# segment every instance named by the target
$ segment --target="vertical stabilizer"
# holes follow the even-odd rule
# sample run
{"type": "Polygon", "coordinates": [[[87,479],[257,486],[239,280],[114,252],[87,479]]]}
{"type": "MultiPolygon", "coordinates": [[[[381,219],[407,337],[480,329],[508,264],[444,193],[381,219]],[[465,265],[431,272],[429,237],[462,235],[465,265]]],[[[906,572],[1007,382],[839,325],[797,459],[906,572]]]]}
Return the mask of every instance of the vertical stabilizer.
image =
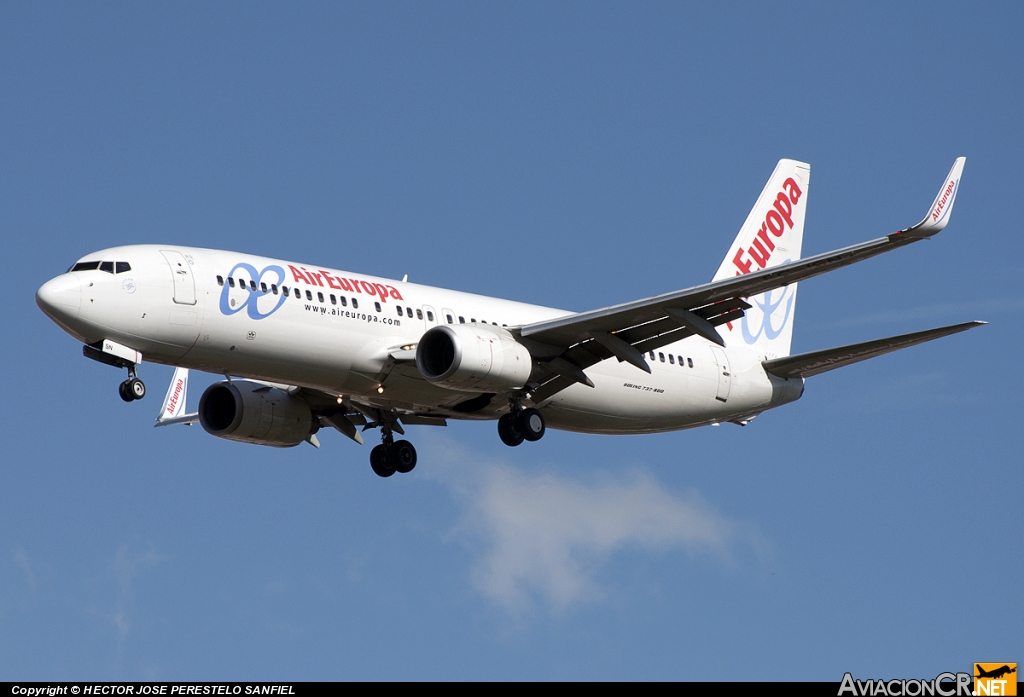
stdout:
{"type": "MultiPolygon", "coordinates": [[[[784,159],[779,162],[735,239],[713,280],[717,281],[757,271],[800,259],[810,173],[810,164],[784,159]]],[[[741,320],[718,327],[728,346],[749,346],[768,359],[790,355],[797,286],[793,284],[746,299],[752,306],[741,320]]]]}

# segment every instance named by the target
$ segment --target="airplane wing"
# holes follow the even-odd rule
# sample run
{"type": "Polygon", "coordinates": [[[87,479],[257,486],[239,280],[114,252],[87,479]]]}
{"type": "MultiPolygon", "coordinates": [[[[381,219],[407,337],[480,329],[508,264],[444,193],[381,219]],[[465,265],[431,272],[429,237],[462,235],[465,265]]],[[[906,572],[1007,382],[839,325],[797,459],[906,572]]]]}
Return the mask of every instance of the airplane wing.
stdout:
{"type": "Polygon", "coordinates": [[[767,361],[762,364],[766,371],[783,378],[802,377],[810,377],[871,358],[970,329],[988,323],[981,321],[973,321],[965,323],[850,345],[790,356],[767,361]]]}
{"type": "MultiPolygon", "coordinates": [[[[401,424],[447,426],[446,420],[440,417],[377,407],[368,404],[354,403],[348,400],[339,403],[337,396],[321,391],[253,380],[285,391],[301,392],[310,404],[314,413],[324,426],[330,426],[361,445],[364,441],[357,427],[368,428],[387,421],[398,433],[404,433],[401,424]]],[[[189,370],[181,367],[175,369],[155,424],[156,427],[185,424],[191,425],[200,421],[198,413],[186,413],[189,370]]],[[[314,435],[308,441],[316,447],[320,446],[314,435]]]]}
{"type": "Polygon", "coordinates": [[[644,358],[645,353],[695,334],[715,343],[724,344],[715,327],[739,319],[750,306],[745,298],[819,275],[930,237],[942,230],[948,223],[966,158],[960,157],[954,163],[927,215],[918,224],[877,239],[758,271],[644,299],[523,326],[516,331],[532,355],[549,369],[551,376],[531,392],[531,399],[537,404],[576,382],[593,385],[582,370],[603,360],[614,357],[651,372],[644,358]]]}

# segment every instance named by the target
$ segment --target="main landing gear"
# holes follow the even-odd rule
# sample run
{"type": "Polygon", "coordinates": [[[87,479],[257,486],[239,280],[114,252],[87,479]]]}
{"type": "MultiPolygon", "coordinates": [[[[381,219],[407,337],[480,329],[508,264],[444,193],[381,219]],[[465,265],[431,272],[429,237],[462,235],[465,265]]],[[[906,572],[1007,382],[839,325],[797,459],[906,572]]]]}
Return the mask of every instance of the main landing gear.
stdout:
{"type": "Polygon", "coordinates": [[[406,440],[394,441],[391,428],[386,426],[382,426],[382,443],[371,449],[370,458],[371,469],[380,477],[389,477],[396,472],[405,474],[413,470],[417,462],[416,450],[410,442],[406,440]]]}
{"type": "Polygon", "coordinates": [[[498,421],[498,430],[499,436],[503,443],[512,447],[520,445],[524,440],[533,442],[542,439],[546,429],[543,417],[539,411],[533,408],[517,409],[513,408],[511,412],[500,417],[498,421]]]}
{"type": "Polygon", "coordinates": [[[129,402],[142,399],[146,393],[146,388],[144,384],[136,375],[135,366],[131,365],[129,368],[129,375],[128,379],[121,383],[118,389],[120,397],[126,402],[129,402]]]}

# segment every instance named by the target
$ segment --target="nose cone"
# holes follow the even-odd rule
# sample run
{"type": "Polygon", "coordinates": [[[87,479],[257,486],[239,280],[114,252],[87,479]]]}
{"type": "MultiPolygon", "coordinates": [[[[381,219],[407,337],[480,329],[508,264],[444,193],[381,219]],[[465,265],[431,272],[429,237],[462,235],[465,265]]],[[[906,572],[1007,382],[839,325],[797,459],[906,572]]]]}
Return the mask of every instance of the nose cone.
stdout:
{"type": "Polygon", "coordinates": [[[67,273],[59,276],[47,282],[37,290],[36,301],[41,310],[51,318],[59,323],[77,318],[80,312],[82,295],[80,279],[74,274],[67,273]]]}

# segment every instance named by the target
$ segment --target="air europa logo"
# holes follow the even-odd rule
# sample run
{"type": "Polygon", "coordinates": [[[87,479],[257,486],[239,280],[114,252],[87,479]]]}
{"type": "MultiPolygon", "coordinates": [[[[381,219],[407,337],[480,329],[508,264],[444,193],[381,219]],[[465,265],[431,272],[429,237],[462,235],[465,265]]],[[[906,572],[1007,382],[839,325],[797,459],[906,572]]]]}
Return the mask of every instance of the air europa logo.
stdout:
{"type": "Polygon", "coordinates": [[[765,292],[750,299],[753,304],[761,313],[760,325],[753,333],[750,328],[752,314],[756,314],[748,310],[743,316],[740,323],[742,335],[746,344],[754,344],[763,334],[767,340],[773,340],[781,334],[791,315],[795,297],[795,286],[786,286],[782,288],[765,292]],[[776,327],[772,317],[779,308],[784,308],[783,314],[776,327]]]}
{"type": "Polygon", "coordinates": [[[224,315],[233,315],[245,309],[250,319],[261,320],[276,312],[285,301],[285,295],[277,295],[263,289],[263,283],[280,285],[285,279],[285,273],[282,267],[275,265],[269,266],[258,272],[251,264],[238,263],[229,272],[228,277],[238,279],[238,293],[245,293],[245,297],[240,302],[236,297],[232,297],[232,288],[230,284],[224,284],[220,298],[219,309],[224,315]],[[251,282],[247,284],[240,272],[247,272],[251,282]]]}
{"type": "Polygon", "coordinates": [[[386,303],[389,297],[400,301],[404,299],[396,287],[378,283],[373,283],[355,278],[346,278],[335,276],[324,270],[310,271],[303,266],[301,270],[290,264],[289,269],[296,283],[301,282],[312,286],[327,287],[337,290],[344,290],[348,292],[363,293],[378,297],[382,303],[386,303]]]}
{"type": "Polygon", "coordinates": [[[173,417],[179,409],[180,398],[184,389],[185,380],[183,378],[179,378],[175,383],[173,392],[168,402],[166,410],[167,414],[173,417]]]}
{"type": "Polygon", "coordinates": [[[957,180],[950,180],[932,212],[931,217],[933,222],[937,222],[944,215],[943,212],[953,193],[957,184],[957,180]]]}
{"type": "Polygon", "coordinates": [[[751,272],[753,263],[757,263],[760,269],[765,269],[776,247],[772,237],[781,237],[786,230],[793,228],[792,212],[802,196],[802,191],[793,178],[788,178],[782,185],[783,190],[778,193],[775,201],[769,210],[751,246],[745,250],[742,246],[736,251],[732,261],[738,270],[737,275],[743,275],[751,272]],[[754,262],[744,258],[745,254],[754,262]]]}

